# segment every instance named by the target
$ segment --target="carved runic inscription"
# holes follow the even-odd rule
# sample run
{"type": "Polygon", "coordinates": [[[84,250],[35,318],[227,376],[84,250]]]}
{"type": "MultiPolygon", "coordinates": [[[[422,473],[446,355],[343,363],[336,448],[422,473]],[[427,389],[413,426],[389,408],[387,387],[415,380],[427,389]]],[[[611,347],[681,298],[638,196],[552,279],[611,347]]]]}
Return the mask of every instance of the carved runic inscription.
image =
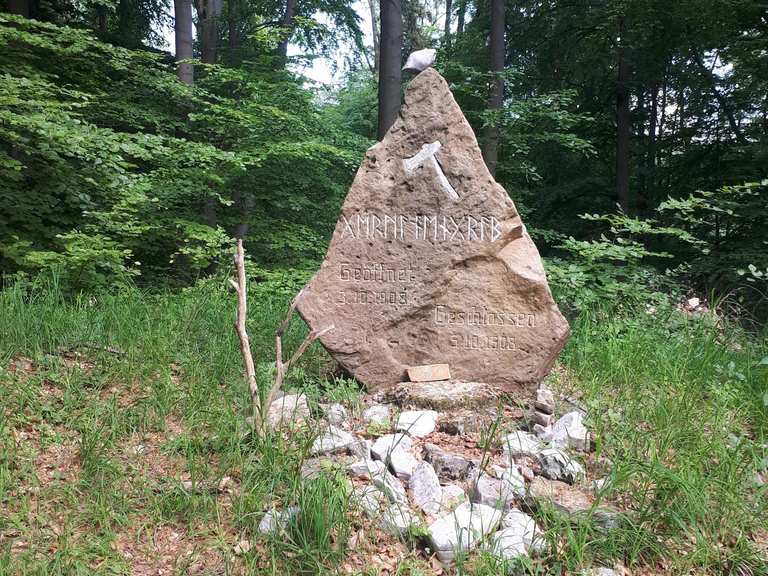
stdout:
{"type": "Polygon", "coordinates": [[[568,326],[552,299],[539,255],[509,195],[493,180],[484,163],[473,132],[453,98],[444,78],[429,68],[411,80],[398,119],[383,140],[369,149],[345,200],[324,262],[297,302],[297,310],[313,330],[333,323],[337,328],[319,338],[340,365],[372,391],[385,390],[407,380],[407,367],[430,364],[448,364],[453,379],[497,385],[512,393],[533,396],[537,384],[546,374],[568,336],[568,326]]]}

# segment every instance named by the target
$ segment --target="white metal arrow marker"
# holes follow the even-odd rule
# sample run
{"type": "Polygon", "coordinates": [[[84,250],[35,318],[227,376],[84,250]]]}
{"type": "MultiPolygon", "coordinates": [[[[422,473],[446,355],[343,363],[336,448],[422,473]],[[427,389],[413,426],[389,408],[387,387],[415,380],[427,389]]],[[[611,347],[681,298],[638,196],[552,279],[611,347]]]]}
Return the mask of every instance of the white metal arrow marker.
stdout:
{"type": "Polygon", "coordinates": [[[459,197],[456,191],[448,180],[441,167],[436,157],[436,153],[440,150],[442,145],[438,140],[430,144],[424,144],[416,155],[410,158],[405,158],[403,161],[404,171],[409,175],[417,168],[423,164],[428,163],[432,165],[436,171],[441,188],[451,200],[458,201],[459,197]]]}

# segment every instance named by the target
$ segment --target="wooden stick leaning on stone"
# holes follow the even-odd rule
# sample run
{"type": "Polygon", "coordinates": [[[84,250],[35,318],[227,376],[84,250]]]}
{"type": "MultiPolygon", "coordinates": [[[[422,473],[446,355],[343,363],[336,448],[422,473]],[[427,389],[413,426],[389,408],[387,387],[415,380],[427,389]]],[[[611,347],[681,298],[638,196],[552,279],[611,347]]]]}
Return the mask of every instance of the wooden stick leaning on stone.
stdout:
{"type": "Polygon", "coordinates": [[[247,307],[247,296],[243,246],[242,240],[238,239],[236,252],[234,258],[237,277],[237,282],[229,279],[238,296],[238,308],[235,326],[239,339],[254,412],[255,422],[260,429],[264,427],[266,414],[276,394],[280,390],[286,373],[296,362],[311,344],[321,336],[334,328],[333,324],[321,330],[314,330],[310,332],[298,348],[287,362],[283,362],[282,337],[289,324],[298,302],[303,293],[303,288],[292,301],[286,316],[275,333],[276,363],[276,374],[274,382],[262,404],[248,335],[246,329],[247,307]]]}

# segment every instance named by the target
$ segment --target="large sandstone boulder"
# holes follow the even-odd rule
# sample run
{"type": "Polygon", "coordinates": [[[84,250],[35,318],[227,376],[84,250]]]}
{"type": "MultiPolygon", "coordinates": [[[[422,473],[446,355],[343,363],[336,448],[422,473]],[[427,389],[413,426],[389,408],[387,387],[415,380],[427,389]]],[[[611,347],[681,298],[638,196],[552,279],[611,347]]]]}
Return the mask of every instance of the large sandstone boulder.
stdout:
{"type": "Polygon", "coordinates": [[[511,392],[533,393],[536,384],[545,376],[569,335],[569,327],[552,298],[537,249],[529,237],[512,200],[488,172],[472,130],[455,101],[445,80],[431,67],[411,80],[399,117],[384,139],[369,149],[345,201],[324,262],[299,299],[298,311],[313,330],[334,326],[319,339],[339,363],[371,390],[386,390],[405,380],[410,366],[446,363],[454,379],[489,383],[511,392]]]}

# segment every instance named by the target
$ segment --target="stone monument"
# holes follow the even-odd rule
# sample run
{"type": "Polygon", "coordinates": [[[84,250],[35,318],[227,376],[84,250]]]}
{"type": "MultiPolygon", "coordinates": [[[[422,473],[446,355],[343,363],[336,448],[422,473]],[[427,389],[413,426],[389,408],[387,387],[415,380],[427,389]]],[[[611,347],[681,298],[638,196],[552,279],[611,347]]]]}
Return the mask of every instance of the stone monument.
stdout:
{"type": "Polygon", "coordinates": [[[441,75],[429,67],[410,81],[400,115],[383,140],[369,149],[346,198],[324,262],[298,299],[297,311],[313,330],[334,326],[319,339],[336,360],[371,391],[386,391],[407,379],[407,368],[427,364],[448,364],[453,379],[483,382],[510,392],[530,394],[546,374],[569,336],[569,327],[552,298],[539,254],[507,192],[493,180],[484,162],[474,134],[441,75]]]}

